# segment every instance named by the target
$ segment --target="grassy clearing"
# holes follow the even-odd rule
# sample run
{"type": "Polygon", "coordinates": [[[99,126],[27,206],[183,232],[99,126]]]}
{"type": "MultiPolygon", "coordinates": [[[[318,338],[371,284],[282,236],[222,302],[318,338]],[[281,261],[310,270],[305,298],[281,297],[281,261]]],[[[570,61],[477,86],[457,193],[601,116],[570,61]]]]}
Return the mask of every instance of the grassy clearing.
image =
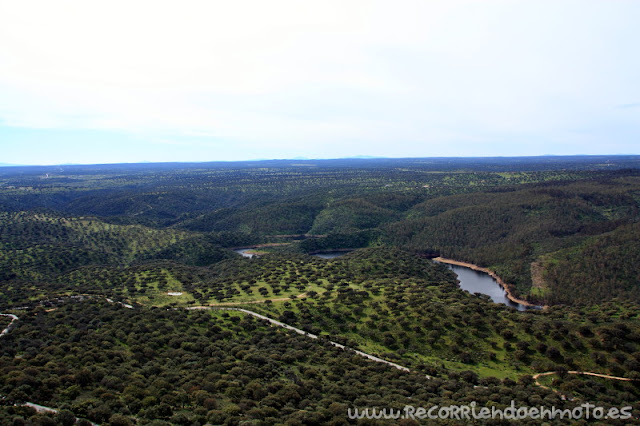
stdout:
{"type": "Polygon", "coordinates": [[[221,301],[215,298],[208,299],[207,304],[227,303],[257,302],[274,299],[289,298],[292,296],[296,297],[301,294],[313,291],[317,293],[322,293],[327,290],[323,286],[313,283],[293,286],[286,288],[280,285],[276,286],[264,281],[259,281],[252,284],[246,281],[232,285],[236,291],[233,295],[221,301]]]}
{"type": "Polygon", "coordinates": [[[183,288],[183,284],[179,281],[166,269],[162,269],[159,274],[154,274],[152,279],[151,272],[142,272],[136,275],[135,286],[135,293],[125,289],[124,295],[141,304],[149,306],[158,306],[160,307],[169,305],[186,306],[196,302],[195,298],[183,288]],[[178,296],[169,295],[170,292],[183,293],[178,296]]]}

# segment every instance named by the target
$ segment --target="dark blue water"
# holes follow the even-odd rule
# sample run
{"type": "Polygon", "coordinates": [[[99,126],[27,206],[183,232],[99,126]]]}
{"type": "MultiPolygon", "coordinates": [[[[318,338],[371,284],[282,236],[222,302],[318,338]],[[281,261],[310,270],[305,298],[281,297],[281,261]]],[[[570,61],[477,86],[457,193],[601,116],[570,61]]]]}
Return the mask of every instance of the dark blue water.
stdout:
{"type": "Polygon", "coordinates": [[[530,307],[512,301],[508,299],[506,291],[499,285],[497,281],[487,274],[483,272],[476,271],[466,267],[447,264],[448,267],[457,275],[460,282],[460,288],[471,293],[479,293],[487,295],[496,303],[501,303],[522,311],[529,309],[536,309],[539,307],[530,307]]]}

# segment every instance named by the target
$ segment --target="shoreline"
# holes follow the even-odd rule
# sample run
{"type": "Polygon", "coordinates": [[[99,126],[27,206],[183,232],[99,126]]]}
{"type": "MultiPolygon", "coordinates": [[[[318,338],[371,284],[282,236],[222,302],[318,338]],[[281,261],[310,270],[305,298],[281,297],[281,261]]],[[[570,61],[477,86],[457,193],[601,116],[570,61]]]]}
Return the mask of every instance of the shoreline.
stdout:
{"type": "Polygon", "coordinates": [[[490,276],[505,290],[507,298],[513,302],[524,306],[535,307],[539,307],[543,309],[547,309],[547,305],[537,305],[525,300],[520,299],[513,295],[510,286],[500,277],[493,271],[487,268],[481,267],[477,265],[469,263],[441,257],[435,257],[433,260],[443,263],[466,267],[476,271],[485,273],[490,276]]]}

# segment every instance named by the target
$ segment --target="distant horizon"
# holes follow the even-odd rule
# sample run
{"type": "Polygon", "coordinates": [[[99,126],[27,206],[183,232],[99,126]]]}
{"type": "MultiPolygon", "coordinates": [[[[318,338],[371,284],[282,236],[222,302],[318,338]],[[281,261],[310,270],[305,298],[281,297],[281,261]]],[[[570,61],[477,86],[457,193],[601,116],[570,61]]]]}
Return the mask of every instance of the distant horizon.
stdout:
{"type": "Polygon", "coordinates": [[[424,156],[402,157],[389,157],[361,155],[345,157],[307,158],[295,157],[297,158],[265,158],[238,160],[212,160],[190,161],[138,161],[130,162],[124,161],[120,162],[90,163],[73,163],[27,164],[0,163],[0,167],[46,167],[69,166],[92,166],[115,165],[143,165],[166,164],[198,164],[221,163],[237,163],[291,161],[328,161],[351,160],[402,160],[439,159],[531,159],[553,157],[569,158],[612,157],[640,157],[640,154],[568,154],[564,155],[560,154],[544,154],[542,155],[521,155],[499,156],[495,155],[479,156],[424,156]]]}

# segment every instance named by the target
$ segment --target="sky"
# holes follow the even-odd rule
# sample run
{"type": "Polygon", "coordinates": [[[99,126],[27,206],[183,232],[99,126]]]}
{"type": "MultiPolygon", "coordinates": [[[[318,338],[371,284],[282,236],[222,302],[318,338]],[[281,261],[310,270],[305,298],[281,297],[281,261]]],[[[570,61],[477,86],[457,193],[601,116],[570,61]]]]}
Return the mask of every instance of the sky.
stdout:
{"type": "Polygon", "coordinates": [[[640,1],[632,0],[329,0],[315,1],[285,0],[181,1],[109,0],[0,0],[0,163],[45,164],[236,160],[288,158],[492,156],[600,154],[640,154],[640,1]]]}

